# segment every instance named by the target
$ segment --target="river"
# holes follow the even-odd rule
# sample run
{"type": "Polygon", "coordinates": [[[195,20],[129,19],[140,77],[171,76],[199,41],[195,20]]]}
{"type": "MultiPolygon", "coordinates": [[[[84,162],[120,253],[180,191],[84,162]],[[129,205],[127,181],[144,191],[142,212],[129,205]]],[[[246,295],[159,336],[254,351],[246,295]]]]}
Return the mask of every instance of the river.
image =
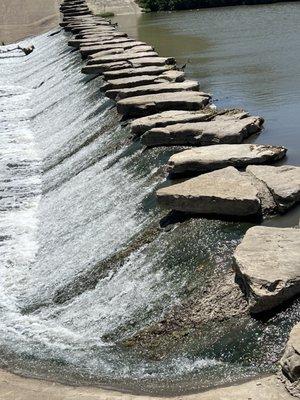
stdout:
{"type": "MultiPolygon", "coordinates": [[[[203,324],[194,331],[185,333],[174,348],[163,351],[161,346],[151,354],[121,345],[136,333],[154,324],[174,308],[205,288],[208,280],[222,280],[232,266],[232,253],[250,224],[200,219],[192,219],[166,229],[158,225],[166,213],[156,207],[153,191],[166,180],[162,168],[172,149],[157,149],[142,153],[140,143],[131,141],[128,129],[120,123],[112,102],[100,92],[101,78],[91,80],[80,73],[82,65],[79,55],[67,46],[68,35],[62,32],[53,36],[43,35],[26,41],[37,48],[24,62],[24,57],[2,55],[0,61],[1,112],[0,117],[1,178],[0,315],[0,366],[21,374],[67,382],[109,386],[120,389],[148,393],[181,393],[232,382],[273,371],[291,326],[300,319],[298,301],[264,321],[245,318],[203,324]]],[[[200,81],[201,89],[213,93],[215,105],[222,107],[241,107],[266,118],[266,129],[255,142],[285,145],[289,148],[288,162],[299,165],[299,88],[299,27],[300,7],[296,2],[264,6],[220,8],[197,11],[142,15],[138,17],[121,17],[117,20],[123,29],[154,45],[161,55],[175,56],[179,64],[186,64],[186,75],[200,81]]],[[[266,224],[293,226],[299,222],[299,207],[283,217],[270,219],[266,224]]]]}

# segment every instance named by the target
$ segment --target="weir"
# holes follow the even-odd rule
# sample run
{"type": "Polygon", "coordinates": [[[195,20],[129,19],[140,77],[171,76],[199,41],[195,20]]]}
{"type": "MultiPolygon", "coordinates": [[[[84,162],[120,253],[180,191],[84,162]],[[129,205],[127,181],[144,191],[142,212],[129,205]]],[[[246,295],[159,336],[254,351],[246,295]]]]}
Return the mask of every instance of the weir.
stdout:
{"type": "MultiPolygon", "coordinates": [[[[289,331],[298,319],[298,300],[286,310],[280,310],[266,326],[248,315],[248,305],[238,285],[233,285],[232,259],[234,251],[252,222],[199,218],[174,213],[168,214],[156,206],[155,193],[166,177],[165,167],[174,153],[181,158],[188,147],[202,145],[206,151],[223,143],[224,121],[229,121],[226,133],[237,147],[244,138],[261,131],[262,119],[241,111],[210,108],[211,95],[201,92],[197,81],[184,80],[184,71],[153,53],[152,47],[140,41],[123,42],[125,36],[111,36],[119,31],[108,22],[92,15],[81,3],[66,1],[64,28],[82,37],[75,39],[62,32],[52,36],[42,35],[35,40],[36,48],[25,62],[17,50],[1,57],[3,88],[1,97],[8,112],[2,122],[7,139],[3,146],[11,160],[5,162],[7,169],[1,183],[6,185],[2,199],[5,231],[1,239],[1,255],[4,261],[1,271],[1,305],[4,310],[1,320],[1,366],[26,374],[72,383],[101,385],[147,393],[177,393],[206,388],[274,371],[273,360],[279,358],[289,331]],[[69,52],[67,41],[81,51],[80,40],[84,45],[84,56],[90,53],[87,64],[97,56],[103,74],[88,76],[81,73],[82,63],[77,52],[69,52]],[[133,65],[132,53],[141,49],[141,59],[158,58],[164,70],[133,65]],[[109,65],[114,54],[121,54],[126,62],[120,71],[109,65]],[[23,111],[16,121],[15,112],[20,106],[23,111]],[[209,134],[202,143],[203,132],[209,134]],[[151,146],[145,152],[144,144],[151,146]]],[[[238,152],[234,167],[273,162],[285,156],[286,148],[279,146],[268,146],[269,158],[254,145],[247,157],[238,152]]],[[[298,190],[288,199],[287,207],[298,200],[298,190]]],[[[253,201],[261,212],[262,198],[258,195],[253,201]]],[[[187,164],[194,165],[189,152],[187,164]]],[[[209,163],[207,168],[223,170],[209,163]]],[[[247,172],[243,172],[243,179],[249,179],[247,172]]]]}

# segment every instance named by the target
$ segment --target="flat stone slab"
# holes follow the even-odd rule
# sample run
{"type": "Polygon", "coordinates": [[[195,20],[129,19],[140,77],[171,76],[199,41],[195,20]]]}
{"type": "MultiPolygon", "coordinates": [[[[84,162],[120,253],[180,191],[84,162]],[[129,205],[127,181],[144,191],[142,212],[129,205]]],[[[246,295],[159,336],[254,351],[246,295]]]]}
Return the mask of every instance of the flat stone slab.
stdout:
{"type": "Polygon", "coordinates": [[[182,82],[172,82],[153,84],[131,88],[110,90],[106,92],[106,96],[110,98],[115,100],[115,99],[119,100],[125,98],[152,94],[161,93],[175,92],[180,91],[186,91],[184,90],[191,91],[191,90],[198,91],[199,89],[199,83],[196,81],[186,81],[182,82]]]}
{"type": "Polygon", "coordinates": [[[253,144],[229,144],[231,145],[222,144],[189,149],[175,154],[171,156],[168,162],[168,170],[173,174],[200,173],[204,173],[229,166],[233,166],[239,168],[244,168],[250,164],[260,164],[271,163],[280,160],[286,155],[287,149],[283,147],[277,146],[253,144]]]}
{"type": "Polygon", "coordinates": [[[145,85],[166,82],[180,82],[184,81],[184,72],[180,71],[172,70],[167,70],[157,76],[149,75],[140,75],[127,78],[113,79],[109,79],[103,87],[103,91],[111,90],[116,89],[114,90],[119,90],[125,88],[131,88],[140,86],[145,85]]]}
{"type": "Polygon", "coordinates": [[[156,192],[158,203],[162,206],[169,209],[190,213],[224,216],[253,217],[261,214],[261,205],[258,190],[248,177],[233,167],[228,167],[221,170],[213,171],[171,186],[160,189],[156,192]]]}
{"type": "Polygon", "coordinates": [[[247,297],[249,301],[250,311],[256,313],[266,311],[278,306],[300,293],[300,230],[291,228],[278,228],[270,227],[256,226],[248,230],[243,240],[236,250],[234,254],[236,272],[238,277],[241,281],[247,297]]]}
{"type": "Polygon", "coordinates": [[[141,139],[142,143],[148,146],[190,145],[193,146],[200,146],[218,144],[236,144],[240,143],[251,135],[262,130],[263,119],[256,116],[246,116],[249,114],[242,112],[217,115],[212,121],[181,123],[158,128],[154,128],[144,134],[141,139]]]}
{"type": "Polygon", "coordinates": [[[147,45],[143,42],[139,41],[132,41],[130,42],[117,43],[111,44],[112,43],[105,44],[101,44],[94,46],[81,46],[80,49],[81,54],[85,56],[92,54],[97,53],[101,51],[108,50],[113,48],[117,48],[130,49],[136,46],[143,46],[147,45]]]}
{"type": "MultiPolygon", "coordinates": [[[[114,47],[113,49],[105,50],[104,50],[94,54],[101,57],[104,56],[118,54],[122,54],[126,52],[126,49],[124,49],[121,47],[114,47]]],[[[150,46],[136,46],[129,50],[138,54],[141,53],[149,52],[153,52],[153,48],[150,46]]],[[[93,59],[90,57],[93,57],[93,54],[89,56],[88,55],[87,59],[93,59]]]]}
{"type": "MultiPolygon", "coordinates": [[[[122,48],[114,47],[114,48],[107,50],[102,51],[94,54],[100,57],[108,55],[121,54],[126,53],[126,49],[122,48]]],[[[150,46],[137,46],[129,50],[135,54],[144,53],[153,53],[153,48],[150,46]]],[[[91,55],[87,57],[88,60],[92,60],[93,55],[91,55]]]]}
{"type": "Polygon", "coordinates": [[[284,212],[295,204],[300,201],[300,167],[296,166],[285,165],[280,167],[268,166],[251,166],[247,167],[247,171],[266,184],[273,196],[277,204],[280,211],[284,212]]]}
{"type": "Polygon", "coordinates": [[[108,71],[104,73],[104,76],[106,80],[121,78],[131,77],[143,75],[159,75],[169,70],[170,69],[174,68],[173,66],[165,65],[161,66],[151,66],[135,68],[129,68],[125,70],[108,71]]]}
{"type": "Polygon", "coordinates": [[[87,65],[96,65],[105,68],[110,69],[108,68],[120,66],[120,68],[136,68],[155,65],[157,66],[162,65],[171,65],[175,62],[174,58],[170,57],[159,57],[154,53],[149,55],[146,53],[136,53],[134,57],[124,60],[115,61],[107,63],[107,62],[103,63],[97,59],[88,60],[87,65]],[[143,56],[140,54],[147,54],[143,56]]]}
{"type": "Polygon", "coordinates": [[[92,45],[96,45],[102,40],[112,40],[113,38],[124,37],[125,37],[126,34],[115,32],[110,32],[108,33],[104,32],[101,34],[96,35],[88,38],[83,38],[73,39],[69,40],[68,45],[73,47],[78,48],[81,46],[92,45]]]}
{"type": "MultiPolygon", "coordinates": [[[[193,111],[173,110],[155,114],[148,116],[139,118],[132,121],[130,125],[132,132],[137,136],[142,134],[154,128],[159,127],[163,127],[174,124],[190,122],[198,122],[210,120],[217,114],[208,108],[200,111],[193,111]]],[[[157,81],[160,79],[158,77],[157,81]]]]}
{"type": "Polygon", "coordinates": [[[132,97],[124,99],[117,102],[117,111],[127,117],[134,117],[143,116],[171,109],[176,110],[199,110],[208,104],[210,100],[210,95],[193,91],[182,91],[184,92],[168,93],[164,93],[132,97]]]}
{"type": "Polygon", "coordinates": [[[158,57],[152,56],[154,57],[143,57],[132,59],[127,61],[123,61],[110,63],[103,63],[105,64],[98,63],[93,60],[89,61],[87,66],[83,67],[82,72],[85,73],[90,73],[87,71],[95,71],[95,73],[102,73],[107,71],[124,70],[135,68],[140,68],[148,66],[154,67],[158,67],[166,65],[170,65],[170,60],[167,58],[158,57]]]}
{"type": "Polygon", "coordinates": [[[151,57],[155,57],[159,58],[157,52],[153,51],[149,52],[139,52],[123,51],[123,53],[114,55],[98,56],[93,55],[89,58],[88,59],[88,65],[97,64],[97,63],[102,64],[106,63],[119,62],[131,60],[133,59],[147,57],[147,58],[151,57]]]}
{"type": "Polygon", "coordinates": [[[291,382],[295,382],[300,380],[300,323],[297,323],[293,328],[290,333],[288,341],[283,355],[280,361],[280,364],[285,375],[291,382]]]}
{"type": "Polygon", "coordinates": [[[112,63],[106,63],[102,64],[94,62],[92,59],[86,66],[82,68],[82,73],[96,73],[101,74],[105,72],[118,70],[126,73],[130,69],[134,68],[139,69],[137,68],[152,67],[159,67],[163,66],[168,65],[168,59],[152,56],[154,57],[144,57],[136,58],[131,60],[112,63]]]}

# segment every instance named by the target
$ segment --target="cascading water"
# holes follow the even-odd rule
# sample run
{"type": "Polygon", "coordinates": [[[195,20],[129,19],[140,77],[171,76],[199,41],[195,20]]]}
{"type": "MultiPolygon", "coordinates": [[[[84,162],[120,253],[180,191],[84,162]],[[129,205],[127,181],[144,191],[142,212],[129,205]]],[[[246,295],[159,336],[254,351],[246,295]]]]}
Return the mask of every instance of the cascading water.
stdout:
{"type": "Polygon", "coordinates": [[[173,225],[171,229],[161,229],[158,222],[164,215],[156,207],[152,192],[162,180],[161,168],[172,150],[160,149],[143,152],[139,144],[130,140],[129,130],[121,124],[112,103],[100,92],[101,78],[88,80],[80,72],[82,64],[78,54],[69,50],[65,33],[43,35],[32,40],[36,49],[28,58],[15,51],[2,54],[0,61],[0,99],[2,111],[0,115],[1,174],[0,301],[0,354],[2,366],[22,374],[69,382],[103,384],[134,390],[137,379],[145,383],[137,389],[154,393],[194,389],[227,382],[272,370],[268,354],[279,353],[288,329],[297,318],[296,306],[287,314],[280,314],[267,324],[245,318],[239,325],[225,323],[205,327],[200,336],[181,341],[181,345],[166,354],[146,357],[144,353],[121,345],[123,341],[159,320],[171,309],[185,301],[196,288],[205,286],[207,278],[230,270],[233,251],[249,225],[196,219],[173,225]],[[264,342],[264,348],[257,349],[260,342],[264,342]]]}

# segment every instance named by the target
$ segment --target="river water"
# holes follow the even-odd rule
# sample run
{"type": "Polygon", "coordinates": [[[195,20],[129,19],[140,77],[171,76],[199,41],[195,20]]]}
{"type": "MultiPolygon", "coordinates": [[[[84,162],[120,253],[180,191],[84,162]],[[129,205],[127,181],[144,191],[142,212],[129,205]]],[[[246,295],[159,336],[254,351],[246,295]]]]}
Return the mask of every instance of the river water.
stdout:
{"type": "MultiPolygon", "coordinates": [[[[142,153],[139,143],[130,141],[130,132],[120,121],[112,102],[101,94],[101,78],[91,79],[80,74],[82,64],[79,55],[67,46],[68,35],[62,32],[53,36],[43,35],[24,42],[36,45],[36,50],[26,58],[16,51],[0,55],[0,147],[1,151],[0,242],[0,366],[21,374],[67,382],[109,386],[121,389],[151,393],[180,393],[231,382],[273,371],[291,326],[300,319],[298,302],[265,321],[247,319],[205,325],[199,334],[191,338],[188,331],[173,350],[154,356],[120,344],[134,334],[162,319],[165,314],[188,299],[191,292],[203,288],[211,277],[222,278],[231,268],[233,251],[251,224],[199,219],[193,219],[164,230],[159,223],[166,213],[156,207],[153,191],[166,179],[162,168],[172,149],[158,149],[142,153]]],[[[241,7],[146,15],[118,20],[120,25],[154,46],[163,55],[175,56],[180,64],[186,64],[187,75],[200,81],[202,90],[213,92],[217,106],[240,106],[267,119],[266,129],[256,142],[286,145],[289,149],[288,163],[299,164],[299,58],[299,27],[300,7],[296,2],[268,6],[241,7]]],[[[299,210],[295,209],[286,216],[270,220],[264,223],[292,226],[299,222],[299,210]]]]}

